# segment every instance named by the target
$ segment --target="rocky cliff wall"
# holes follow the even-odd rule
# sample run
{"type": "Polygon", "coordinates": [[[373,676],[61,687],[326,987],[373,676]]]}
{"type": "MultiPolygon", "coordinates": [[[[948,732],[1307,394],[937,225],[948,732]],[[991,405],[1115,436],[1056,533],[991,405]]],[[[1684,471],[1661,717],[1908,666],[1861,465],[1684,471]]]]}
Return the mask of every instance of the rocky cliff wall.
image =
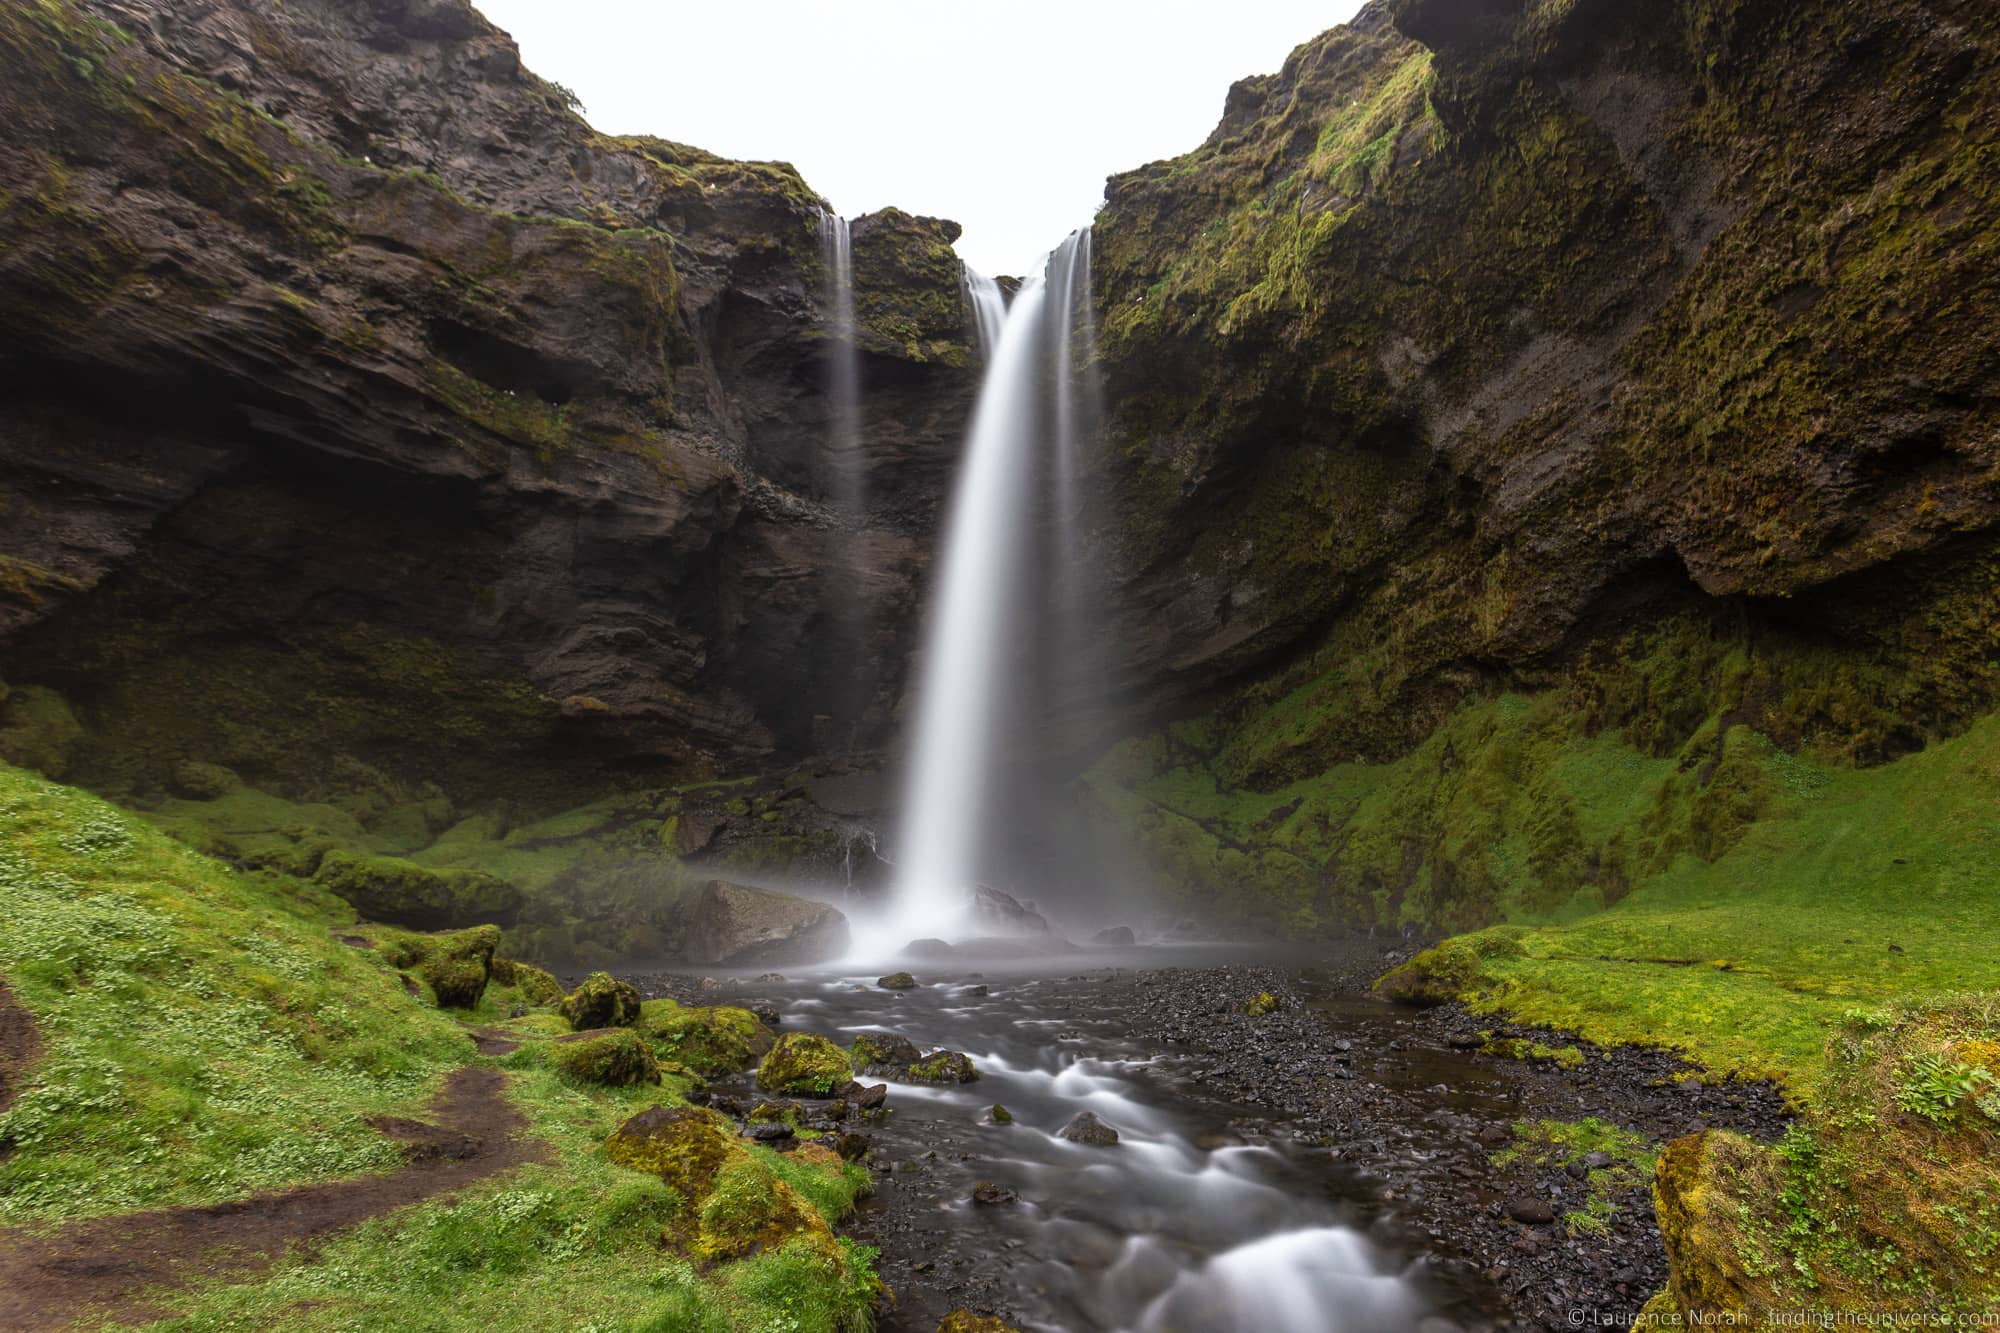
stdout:
{"type": "Polygon", "coordinates": [[[251,3],[33,0],[0,14],[0,306],[0,489],[8,516],[0,558],[0,673],[16,688],[14,732],[34,729],[56,690],[78,722],[55,771],[129,797],[156,793],[182,760],[215,762],[291,796],[323,796],[340,761],[480,799],[504,794],[546,808],[610,787],[778,767],[808,754],[879,746],[895,705],[929,539],[969,402],[973,373],[951,224],[887,211],[854,223],[867,411],[864,522],[833,505],[818,199],[789,166],[731,162],[672,142],[600,136],[463,0],[251,3]],[[826,584],[857,568],[867,614],[858,651],[812,651],[835,637],[826,584]]]}
{"type": "Polygon", "coordinates": [[[1831,763],[1881,763],[1955,732],[1991,707],[2000,678],[2000,243],[2000,24],[1990,6],[1959,2],[1759,5],[1717,0],[1390,0],[1296,51],[1279,74],[1238,83],[1215,135],[1193,154],[1114,178],[1095,239],[1113,437],[1099,484],[1116,500],[1097,544],[1123,576],[1128,692],[1198,723],[1126,747],[1096,775],[1100,791],[1175,882],[1275,921],[1468,923],[1564,901],[1580,885],[1599,903],[1677,852],[1728,844],[1689,832],[1688,801],[1739,827],[1762,809],[1723,754],[1736,726],[1831,763]],[[1631,860],[1572,809],[1593,795],[1551,776],[1561,746],[1602,734],[1630,742],[1635,763],[1672,756],[1684,773],[1654,819],[1654,850],[1631,860]],[[1538,743],[1495,723],[1490,701],[1507,690],[1552,700],[1538,743]]]}

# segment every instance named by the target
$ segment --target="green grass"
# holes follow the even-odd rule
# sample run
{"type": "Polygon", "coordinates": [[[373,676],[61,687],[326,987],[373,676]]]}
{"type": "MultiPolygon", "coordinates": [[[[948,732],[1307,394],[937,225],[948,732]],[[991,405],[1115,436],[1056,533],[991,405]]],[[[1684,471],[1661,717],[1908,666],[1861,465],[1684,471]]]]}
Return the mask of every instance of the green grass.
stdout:
{"type": "Polygon", "coordinates": [[[452,1019],[409,1001],[393,973],[370,953],[339,944],[331,930],[353,917],[346,905],[294,880],[232,871],[94,798],[0,766],[0,971],[39,1023],[49,1049],[26,1089],[0,1123],[16,1147],[0,1164],[0,1222],[36,1224],[156,1205],[206,1202],[310,1179],[392,1167],[400,1160],[364,1117],[419,1108],[446,1069],[462,1063],[469,1046],[452,1019]]]}
{"type": "MultiPolygon", "coordinates": [[[[674,1089],[583,1090],[559,1079],[532,1044],[499,1062],[516,1072],[509,1092],[557,1155],[550,1165],[533,1165],[453,1199],[419,1205],[364,1224],[334,1241],[308,1262],[292,1261],[252,1284],[216,1284],[172,1301],[186,1313],[153,1327],[178,1333],[210,1333],[283,1327],[309,1333],[360,1330],[403,1333],[488,1333],[496,1329],[569,1329],[624,1333],[654,1330],[696,1333],[861,1333],[873,1327],[870,1253],[847,1246],[848,1273],[837,1272],[816,1255],[780,1250],[701,1271],[662,1245],[663,1228],[681,1215],[683,1202],[656,1179],[609,1163],[600,1144],[626,1117],[658,1101],[675,1099],[674,1089]]],[[[866,1186],[866,1172],[846,1166],[838,1176],[758,1147],[750,1151],[832,1220],[844,1216],[866,1186]]]]}
{"type": "Polygon", "coordinates": [[[1772,771],[1808,794],[1782,816],[1759,821],[1713,863],[1684,855],[1611,909],[1583,920],[1513,933],[1522,956],[1490,958],[1479,1005],[1609,1042],[1653,1041],[1682,1047],[1715,1070],[1771,1075],[1804,1092],[1822,1068],[1825,1039],[1851,1007],[2000,988],[2000,743],[2000,717],[1991,717],[1959,737],[1888,765],[1868,770],[1824,769],[1788,756],[1773,756],[1772,771]]]}
{"type": "MultiPolygon", "coordinates": [[[[94,797],[0,766],[0,973],[41,1026],[48,1049],[0,1126],[15,1148],[0,1165],[0,1222],[36,1227],[148,1207],[200,1203],[401,1165],[401,1157],[366,1121],[377,1113],[419,1115],[446,1070],[477,1062],[465,1026],[507,1026],[524,1044],[496,1062],[509,1071],[508,1092],[554,1160],[369,1221],[244,1283],[224,1281],[162,1296],[167,1329],[428,1330],[447,1333],[536,1328],[697,1330],[701,1333],[864,1333],[873,1326],[873,1254],[844,1243],[814,1250],[790,1246],[698,1271],[671,1248],[685,1202],[657,1178],[611,1164],[601,1145],[624,1119],[654,1102],[678,1100],[687,1080],[629,1089],[584,1088],[564,1080],[548,1059],[548,1039],[567,1027],[547,1010],[511,1018],[519,993],[491,985],[473,1009],[450,1015],[405,992],[385,953],[339,943],[337,932],[392,942],[404,933],[354,924],[352,910],[305,881],[231,869],[94,797]]],[[[747,1155],[831,1222],[845,1216],[868,1187],[867,1172],[825,1154],[785,1156],[754,1146],[747,1155]]]]}

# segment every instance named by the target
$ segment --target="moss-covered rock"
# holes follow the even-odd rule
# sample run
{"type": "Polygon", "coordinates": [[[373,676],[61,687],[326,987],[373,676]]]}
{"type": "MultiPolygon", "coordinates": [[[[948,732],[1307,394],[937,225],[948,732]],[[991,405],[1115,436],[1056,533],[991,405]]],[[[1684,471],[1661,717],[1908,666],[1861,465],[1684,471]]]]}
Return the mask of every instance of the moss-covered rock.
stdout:
{"type": "Polygon", "coordinates": [[[977,1314],[964,1308],[947,1313],[938,1326],[937,1333],[1020,1333],[1017,1329],[996,1316],[977,1314]]]}
{"type": "Polygon", "coordinates": [[[814,1097],[827,1097],[851,1079],[852,1069],[847,1053],[827,1038],[805,1033],[787,1033],[780,1036],[758,1067],[757,1085],[767,1091],[814,1097]]]}
{"type": "Polygon", "coordinates": [[[567,1078],[580,1083],[618,1087],[660,1083],[661,1070],[649,1046],[632,1028],[619,1027],[573,1033],[557,1038],[551,1049],[551,1060],[555,1068],[567,1078]]]}
{"type": "Polygon", "coordinates": [[[553,975],[541,967],[497,954],[492,961],[492,978],[496,983],[518,989],[529,1003],[538,1006],[559,1006],[566,997],[563,988],[553,975]]]}
{"type": "Polygon", "coordinates": [[[1246,1004],[1244,1013],[1253,1018],[1262,1017],[1275,1011],[1280,1007],[1280,1003],[1274,995],[1268,992],[1261,992],[1246,1004]]]}
{"type": "Polygon", "coordinates": [[[399,933],[388,936],[381,945],[384,957],[396,966],[412,969],[429,986],[440,1008],[475,1008],[493,974],[494,955],[502,934],[497,927],[489,925],[445,934],[424,935],[399,933]]]}
{"type": "Polygon", "coordinates": [[[785,1245],[803,1243],[821,1254],[833,1256],[840,1252],[830,1227],[810,1203],[763,1162],[747,1156],[725,1163],[717,1174],[712,1188],[700,1205],[696,1253],[706,1260],[738,1259],[785,1245]]]}
{"type": "Polygon", "coordinates": [[[747,1156],[724,1117],[702,1107],[656,1105],[626,1120],[606,1141],[605,1150],[611,1161],[627,1168],[657,1176],[689,1204],[697,1204],[707,1196],[724,1164],[747,1156]]]}
{"type": "Polygon", "coordinates": [[[703,1075],[714,1076],[740,1072],[769,1052],[776,1042],[771,1030],[746,1009],[725,1006],[683,1007],[670,999],[645,1001],[637,1026],[663,1059],[675,1060],[703,1075]]]}
{"type": "Polygon", "coordinates": [[[315,881],[355,907],[364,917],[419,929],[432,930],[483,923],[509,924],[520,906],[520,893],[506,881],[476,871],[431,869],[401,858],[335,850],[324,853],[314,874],[315,881]]]}
{"type": "Polygon", "coordinates": [[[915,988],[918,983],[909,972],[897,972],[879,978],[877,984],[880,988],[892,990],[905,990],[915,988]]]}
{"type": "Polygon", "coordinates": [[[602,971],[591,975],[559,1004],[559,1013],[576,1030],[634,1026],[638,1022],[642,1011],[642,1001],[636,988],[602,971]]]}
{"type": "Polygon", "coordinates": [[[873,1067],[905,1068],[917,1062],[922,1057],[919,1048],[903,1036],[891,1033],[861,1033],[855,1040],[851,1049],[851,1060],[855,1071],[864,1071],[873,1067]]]}
{"type": "Polygon", "coordinates": [[[0,704],[0,759],[59,780],[68,769],[71,752],[84,732],[63,696],[52,689],[40,686],[26,686],[13,690],[0,704]]]}
{"type": "Polygon", "coordinates": [[[221,798],[242,785],[242,779],[231,770],[220,765],[190,759],[181,761],[174,765],[169,778],[169,788],[175,796],[194,801],[211,801],[221,798]]]}
{"type": "Polygon", "coordinates": [[[959,1309],[947,1314],[938,1325],[937,1333],[1020,1333],[1017,1329],[995,1316],[978,1314],[965,1309],[959,1309]]]}
{"type": "Polygon", "coordinates": [[[1828,1040],[1826,1075],[1802,1114],[1774,1146],[1715,1129],[1675,1140],[1661,1153],[1654,1184],[1655,1208],[1668,1254],[1672,1303],[1692,1323],[1765,1323],[1802,1308],[1854,1316],[1857,1324],[1950,1311],[1986,1311],[2000,1301],[2000,1277],[1987,1260],[2000,1216],[2000,1079],[1983,1064],[2000,1038],[2000,997],[1986,994],[1924,1004],[1902,1011],[1856,1009],[1828,1040]]]}
{"type": "Polygon", "coordinates": [[[946,1084],[967,1084],[978,1080],[980,1075],[970,1058],[959,1052],[941,1049],[912,1062],[905,1071],[906,1077],[915,1082],[946,1084]]]}
{"type": "Polygon", "coordinates": [[[1459,940],[1449,940],[1422,952],[1376,981],[1374,989],[1377,993],[1397,1003],[1418,1007],[1431,1007],[1458,999],[1478,982],[1481,971],[1481,957],[1473,947],[1459,940]]]}

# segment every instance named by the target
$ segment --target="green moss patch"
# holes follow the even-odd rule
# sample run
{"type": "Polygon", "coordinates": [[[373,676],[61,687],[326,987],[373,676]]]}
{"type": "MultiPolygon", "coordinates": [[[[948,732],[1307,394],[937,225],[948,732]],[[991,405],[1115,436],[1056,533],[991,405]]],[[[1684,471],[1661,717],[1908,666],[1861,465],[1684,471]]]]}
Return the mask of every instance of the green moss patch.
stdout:
{"type": "Polygon", "coordinates": [[[776,1041],[772,1033],[749,1011],[731,1007],[684,1007],[669,999],[644,1001],[638,1027],[662,1059],[676,1061],[701,1074],[712,1076],[741,1072],[771,1050],[776,1041]]]}
{"type": "Polygon", "coordinates": [[[847,1052],[826,1038],[807,1033],[786,1033],[781,1035],[759,1066],[756,1084],[765,1091],[817,1097],[831,1096],[834,1090],[852,1078],[852,1070],[847,1052]]]}

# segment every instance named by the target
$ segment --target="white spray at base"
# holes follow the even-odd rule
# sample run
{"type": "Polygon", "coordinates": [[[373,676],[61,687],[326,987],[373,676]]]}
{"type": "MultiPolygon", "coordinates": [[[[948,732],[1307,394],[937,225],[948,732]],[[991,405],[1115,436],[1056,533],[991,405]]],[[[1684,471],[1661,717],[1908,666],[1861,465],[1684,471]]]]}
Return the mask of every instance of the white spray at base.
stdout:
{"type": "MultiPolygon", "coordinates": [[[[1033,555],[1041,468],[1055,467],[1059,529],[1075,522],[1073,481],[1079,430],[1072,381],[1079,307],[1089,334],[1089,233],[1085,229],[1048,257],[1044,272],[1025,279],[1009,303],[995,281],[967,270],[966,289],[986,365],[966,447],[946,513],[943,544],[930,596],[891,891],[884,912],[854,920],[855,955],[882,955],[913,939],[962,935],[993,810],[1003,700],[1010,674],[1022,668],[1017,610],[1025,601],[1040,610],[1070,601],[1062,589],[1030,588],[1023,581],[1042,572],[1033,555]]],[[[1070,578],[1063,560],[1055,562],[1058,578],[1070,578]]]]}

